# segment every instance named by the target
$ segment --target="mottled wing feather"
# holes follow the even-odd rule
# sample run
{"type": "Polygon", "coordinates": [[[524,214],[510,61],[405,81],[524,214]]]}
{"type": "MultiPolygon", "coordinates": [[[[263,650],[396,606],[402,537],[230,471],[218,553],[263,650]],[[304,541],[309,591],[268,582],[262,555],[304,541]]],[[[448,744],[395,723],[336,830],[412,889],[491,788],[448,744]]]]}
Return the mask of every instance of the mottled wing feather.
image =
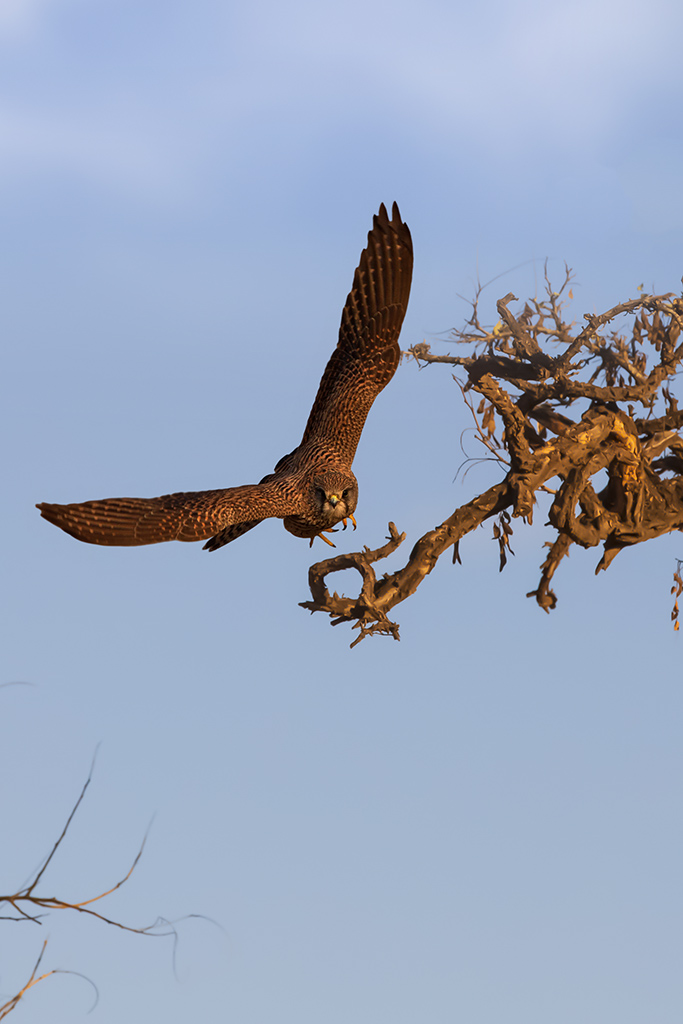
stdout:
{"type": "MultiPolygon", "coordinates": [[[[203,547],[204,550],[214,551],[238,538],[261,523],[265,517],[261,517],[256,519],[232,524],[209,539],[203,547]]],[[[293,452],[281,458],[276,465],[274,473],[267,474],[260,482],[261,486],[277,478],[285,478],[293,452]]]]}
{"type": "Polygon", "coordinates": [[[412,242],[408,226],[402,222],[398,208],[394,202],[390,221],[383,203],[368,235],[368,245],[362,254],[342,316],[338,344],[325,370],[303,437],[302,446],[320,444],[334,447],[345,466],[351,466],[367,415],[374,400],[394,375],[400,359],[398,340],[409,298],[413,263],[412,242]]]}
{"type": "Polygon", "coordinates": [[[173,540],[186,541],[208,540],[235,524],[241,525],[243,533],[263,518],[288,516],[300,512],[300,501],[291,495],[284,480],[264,485],[248,485],[227,489],[196,492],[182,492],[149,499],[133,498],[115,498],[64,505],[43,503],[37,506],[44,518],[79,540],[99,545],[132,546],[151,544],[173,540]]]}

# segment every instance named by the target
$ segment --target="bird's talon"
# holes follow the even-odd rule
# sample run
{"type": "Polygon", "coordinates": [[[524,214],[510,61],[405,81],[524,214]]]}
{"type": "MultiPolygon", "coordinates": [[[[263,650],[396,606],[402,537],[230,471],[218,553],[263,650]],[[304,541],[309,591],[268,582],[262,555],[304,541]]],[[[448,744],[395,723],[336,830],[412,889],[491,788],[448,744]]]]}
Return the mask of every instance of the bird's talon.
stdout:
{"type": "MultiPolygon", "coordinates": [[[[318,537],[330,546],[335,547],[337,546],[324,535],[323,530],[310,539],[309,547],[312,547],[314,540],[318,537]]],[[[331,528],[325,531],[329,533],[337,532],[335,529],[331,528]]]]}

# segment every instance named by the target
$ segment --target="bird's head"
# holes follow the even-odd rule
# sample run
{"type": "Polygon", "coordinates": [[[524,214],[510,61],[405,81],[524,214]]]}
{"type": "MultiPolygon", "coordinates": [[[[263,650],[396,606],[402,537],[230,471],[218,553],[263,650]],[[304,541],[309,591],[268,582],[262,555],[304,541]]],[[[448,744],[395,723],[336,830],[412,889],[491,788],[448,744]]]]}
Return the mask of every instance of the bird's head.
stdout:
{"type": "Polygon", "coordinates": [[[315,512],[316,520],[323,521],[331,526],[351,516],[355,510],[358,498],[358,486],[355,476],[349,470],[335,470],[331,469],[323,472],[317,472],[310,485],[310,496],[315,512]]]}

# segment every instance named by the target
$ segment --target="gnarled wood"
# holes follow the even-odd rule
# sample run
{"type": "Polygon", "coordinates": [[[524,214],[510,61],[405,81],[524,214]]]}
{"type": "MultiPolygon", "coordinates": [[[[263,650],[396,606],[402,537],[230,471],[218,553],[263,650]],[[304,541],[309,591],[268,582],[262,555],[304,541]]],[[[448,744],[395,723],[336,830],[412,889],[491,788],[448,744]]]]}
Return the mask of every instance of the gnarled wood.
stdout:
{"type": "Polygon", "coordinates": [[[371,565],[395,551],[403,538],[391,522],[389,542],[376,550],[338,556],[316,564],[308,573],[312,599],[302,607],[331,614],[334,623],[354,621],[361,632],[353,644],[376,632],[399,639],[398,625],[387,618],[392,607],[411,596],[447,549],[452,548],[457,561],[459,541],[489,518],[507,513],[495,529],[504,567],[511,532],[509,516],[531,522],[537,494],[545,490],[553,495],[548,521],[557,534],[543,563],[538,588],[530,593],[547,613],[557,604],[550,580],[574,543],[586,548],[602,545],[603,552],[595,572],[605,569],[622,549],[683,527],[683,414],[670,388],[683,360],[683,298],[671,295],[646,295],[620,304],[598,316],[585,315],[586,324],[579,333],[563,318],[564,292],[568,292],[571,275],[568,269],[562,289],[554,292],[546,276],[546,297],[529,301],[516,315],[507,307],[517,300],[511,293],[497,303],[500,321],[490,329],[479,322],[477,295],[466,329],[454,332],[454,342],[469,348],[467,355],[433,355],[424,341],[408,351],[419,364],[444,363],[460,367],[468,374],[461,391],[476,420],[479,437],[505,468],[503,480],[456,510],[437,527],[421,536],[403,567],[378,579],[371,565]],[[356,568],[364,579],[357,599],[328,593],[326,576],[348,567],[356,568]],[[633,316],[629,332],[612,326],[615,319],[633,316]],[[608,484],[599,489],[593,484],[599,471],[607,471],[608,484]],[[481,400],[476,412],[467,392],[479,393],[481,400]]]}

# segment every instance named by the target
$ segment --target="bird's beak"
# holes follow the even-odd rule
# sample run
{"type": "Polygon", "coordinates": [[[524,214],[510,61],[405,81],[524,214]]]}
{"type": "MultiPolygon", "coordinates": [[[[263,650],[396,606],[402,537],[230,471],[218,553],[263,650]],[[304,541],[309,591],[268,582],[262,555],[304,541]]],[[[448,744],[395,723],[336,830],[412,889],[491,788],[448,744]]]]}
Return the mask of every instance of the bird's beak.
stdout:
{"type": "Polygon", "coordinates": [[[340,501],[339,497],[335,494],[331,494],[328,499],[334,508],[338,502],[340,501]]]}

